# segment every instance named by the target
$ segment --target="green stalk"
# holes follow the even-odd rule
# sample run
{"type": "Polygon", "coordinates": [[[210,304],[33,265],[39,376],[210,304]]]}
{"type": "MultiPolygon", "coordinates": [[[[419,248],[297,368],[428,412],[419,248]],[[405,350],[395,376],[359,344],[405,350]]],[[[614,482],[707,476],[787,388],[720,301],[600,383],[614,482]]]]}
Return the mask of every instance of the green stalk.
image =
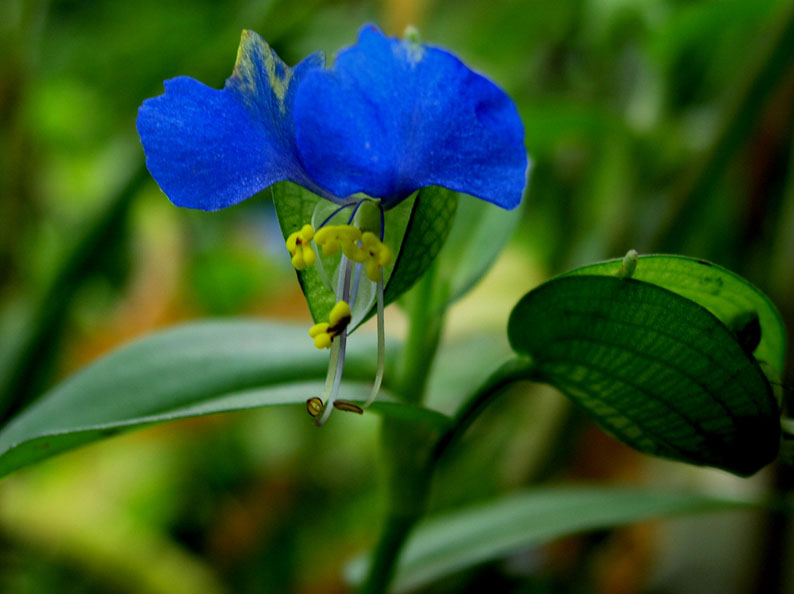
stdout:
{"type": "Polygon", "coordinates": [[[497,394],[516,381],[535,379],[531,361],[524,359],[516,359],[508,362],[499,369],[468,399],[454,419],[444,431],[418,431],[409,424],[395,420],[384,420],[384,446],[391,472],[389,478],[390,510],[379,542],[374,552],[367,579],[360,590],[361,594],[381,594],[387,592],[395,573],[399,556],[412,530],[424,513],[433,475],[442,457],[460,438],[475,419],[497,394]]]}
{"type": "Polygon", "coordinates": [[[408,334],[398,369],[397,392],[409,403],[418,404],[423,401],[428,377],[437,351],[444,322],[444,309],[433,306],[436,302],[435,297],[437,263],[434,262],[423,277],[408,294],[406,299],[410,323],[408,334]]]}
{"type": "MultiPolygon", "coordinates": [[[[385,418],[382,427],[382,443],[389,500],[387,516],[380,538],[373,555],[367,578],[359,592],[363,594],[380,594],[386,592],[394,574],[397,560],[411,530],[424,514],[431,475],[429,461],[439,435],[438,429],[420,426],[396,419],[385,418]]],[[[410,322],[408,334],[399,364],[395,390],[408,402],[419,403],[423,400],[428,378],[438,346],[444,319],[444,313],[432,307],[437,269],[434,263],[406,297],[406,307],[410,322]]]]}

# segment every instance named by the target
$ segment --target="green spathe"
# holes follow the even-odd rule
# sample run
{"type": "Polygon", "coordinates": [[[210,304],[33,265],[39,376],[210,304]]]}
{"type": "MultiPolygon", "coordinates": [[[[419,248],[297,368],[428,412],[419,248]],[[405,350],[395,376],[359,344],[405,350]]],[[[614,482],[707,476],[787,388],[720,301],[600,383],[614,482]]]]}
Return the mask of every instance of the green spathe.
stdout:
{"type": "Polygon", "coordinates": [[[601,427],[625,443],[643,452],[696,464],[714,466],[741,475],[751,475],[776,457],[779,445],[779,410],[768,381],[754,357],[743,349],[733,333],[709,311],[694,302],[668,290],[640,280],[611,276],[577,275],[555,278],[527,294],[512,311],[507,332],[514,351],[532,358],[537,373],[582,406],[601,427]]]}

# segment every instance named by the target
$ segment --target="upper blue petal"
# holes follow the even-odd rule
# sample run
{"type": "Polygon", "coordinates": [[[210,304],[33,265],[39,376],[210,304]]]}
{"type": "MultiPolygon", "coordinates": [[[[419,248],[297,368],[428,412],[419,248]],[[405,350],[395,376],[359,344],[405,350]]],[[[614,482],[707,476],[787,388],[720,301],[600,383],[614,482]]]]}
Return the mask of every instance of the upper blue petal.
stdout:
{"type": "Polygon", "coordinates": [[[240,202],[277,181],[290,180],[329,198],[334,198],[315,184],[302,167],[296,150],[292,107],[298,83],[312,70],[321,69],[325,59],[320,55],[310,56],[293,69],[288,68],[257,33],[244,30],[234,71],[222,90],[215,90],[189,77],[179,77],[165,82],[166,94],[145,101],[138,111],[137,126],[146,157],[147,167],[163,191],[175,205],[207,210],[217,210],[240,202]]]}
{"type": "Polygon", "coordinates": [[[341,197],[360,192],[383,199],[391,206],[423,186],[437,185],[476,196],[506,208],[513,208],[520,202],[526,181],[527,163],[523,127],[515,107],[507,95],[489,80],[471,70],[452,54],[440,49],[385,37],[376,28],[369,26],[362,30],[356,45],[340,53],[332,69],[316,69],[307,73],[297,90],[294,106],[295,128],[299,153],[304,166],[317,183],[341,197]]]}

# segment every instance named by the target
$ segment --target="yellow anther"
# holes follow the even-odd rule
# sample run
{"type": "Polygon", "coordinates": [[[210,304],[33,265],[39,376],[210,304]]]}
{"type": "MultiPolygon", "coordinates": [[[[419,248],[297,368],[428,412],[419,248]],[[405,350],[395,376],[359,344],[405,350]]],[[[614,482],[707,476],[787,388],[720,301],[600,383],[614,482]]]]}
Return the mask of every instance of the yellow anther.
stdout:
{"type": "Polygon", "coordinates": [[[315,242],[319,245],[324,245],[332,235],[334,228],[333,226],[325,226],[318,230],[315,235],[315,242]]]}
{"type": "Polygon", "coordinates": [[[326,321],[315,325],[309,330],[309,335],[312,339],[316,337],[327,332],[329,325],[326,321]]]}
{"type": "Polygon", "coordinates": [[[351,319],[351,311],[349,305],[344,301],[338,301],[331,311],[329,317],[330,325],[332,329],[342,325],[347,326],[351,319]]]}
{"type": "Polygon", "coordinates": [[[314,237],[315,243],[320,246],[324,255],[330,256],[341,250],[348,259],[356,263],[364,264],[368,278],[374,282],[379,282],[382,278],[382,268],[391,264],[393,257],[391,249],[382,242],[375,233],[369,231],[361,232],[358,228],[351,225],[328,225],[317,231],[314,237]]]}
{"type": "Polygon", "coordinates": [[[362,236],[361,245],[362,251],[365,255],[366,271],[368,278],[373,282],[379,282],[382,278],[382,267],[387,266],[391,263],[393,256],[391,251],[373,232],[365,232],[362,236]]]}
{"type": "Polygon", "coordinates": [[[372,282],[376,283],[382,281],[382,270],[375,261],[371,260],[366,263],[366,272],[367,276],[372,282]]]}
{"type": "Polygon", "coordinates": [[[381,244],[381,248],[378,255],[378,263],[381,267],[388,266],[392,263],[393,259],[393,254],[390,248],[384,244],[381,244]]]}
{"type": "Polygon", "coordinates": [[[314,325],[309,331],[309,336],[314,339],[314,346],[319,349],[329,348],[334,337],[344,332],[352,318],[349,305],[345,301],[340,301],[334,306],[329,315],[329,322],[324,322],[314,325]]]}
{"type": "Polygon", "coordinates": [[[361,238],[361,233],[359,229],[351,225],[328,225],[317,231],[315,238],[315,242],[322,247],[323,254],[327,256],[333,255],[341,248],[346,257],[354,261],[359,262],[363,261],[360,253],[360,249],[357,245],[361,238]]]}
{"type": "Polygon", "coordinates": [[[312,266],[316,260],[316,255],[310,244],[315,235],[313,227],[309,224],[305,224],[300,231],[296,231],[289,235],[286,241],[286,245],[287,249],[292,256],[291,260],[294,267],[298,270],[302,270],[308,266],[312,266]]]}

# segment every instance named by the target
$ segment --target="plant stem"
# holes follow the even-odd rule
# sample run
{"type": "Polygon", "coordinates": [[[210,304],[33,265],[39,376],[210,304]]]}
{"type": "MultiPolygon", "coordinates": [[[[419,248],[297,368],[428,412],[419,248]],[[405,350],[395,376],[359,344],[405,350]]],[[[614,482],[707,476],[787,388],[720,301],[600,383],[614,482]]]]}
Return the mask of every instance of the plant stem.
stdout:
{"type": "MultiPolygon", "coordinates": [[[[384,459],[387,468],[388,510],[385,525],[373,555],[367,578],[360,590],[361,594],[378,594],[386,592],[393,576],[400,552],[412,528],[424,513],[432,471],[430,462],[439,434],[438,429],[418,427],[396,419],[384,419],[382,427],[382,443],[384,459]]],[[[427,381],[438,346],[444,319],[443,311],[434,310],[432,303],[436,281],[436,265],[433,264],[406,297],[406,307],[410,322],[408,335],[398,368],[397,391],[407,402],[418,404],[423,400],[427,381]]]]}
{"type": "Polygon", "coordinates": [[[405,516],[393,515],[386,518],[386,523],[374,553],[367,580],[360,591],[361,594],[380,594],[386,592],[396,569],[396,560],[411,530],[420,516],[405,516]]]}
{"type": "Polygon", "coordinates": [[[517,358],[508,361],[492,374],[488,378],[485,382],[462,406],[447,429],[436,442],[430,462],[432,466],[429,472],[433,471],[435,466],[444,454],[465,432],[487,405],[491,403],[496,395],[511,384],[523,380],[530,381],[539,379],[535,372],[535,367],[529,359],[521,359],[517,358]]]}
{"type": "Polygon", "coordinates": [[[381,594],[386,592],[395,572],[400,553],[412,529],[419,521],[424,513],[433,474],[442,456],[457,441],[494,396],[515,381],[534,379],[532,362],[525,359],[514,359],[505,364],[489,377],[486,381],[463,405],[453,421],[445,431],[418,432],[408,424],[394,420],[384,420],[384,448],[391,473],[389,477],[390,511],[379,542],[374,552],[367,579],[361,590],[361,594],[381,594]]]}
{"type": "Polygon", "coordinates": [[[433,307],[433,300],[436,281],[436,264],[435,262],[407,296],[408,311],[410,322],[409,329],[399,368],[398,391],[407,402],[418,404],[423,400],[428,377],[436,354],[444,321],[444,311],[433,307]]]}

